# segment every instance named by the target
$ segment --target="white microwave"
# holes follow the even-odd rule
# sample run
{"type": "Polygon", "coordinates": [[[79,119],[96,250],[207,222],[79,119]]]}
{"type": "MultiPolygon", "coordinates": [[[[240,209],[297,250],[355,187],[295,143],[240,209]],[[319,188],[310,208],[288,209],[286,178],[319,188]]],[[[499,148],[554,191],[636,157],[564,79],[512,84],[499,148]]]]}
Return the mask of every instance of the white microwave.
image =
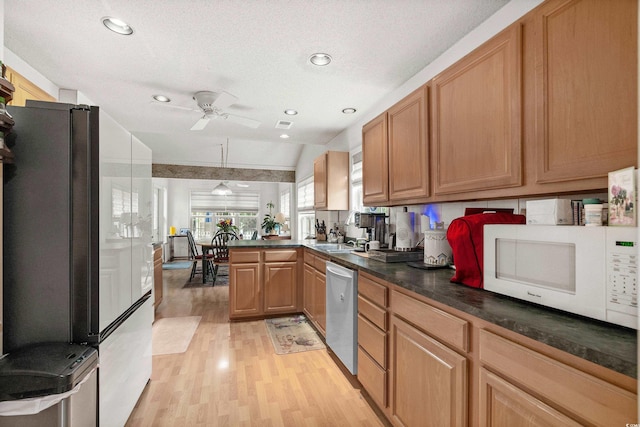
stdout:
{"type": "Polygon", "coordinates": [[[484,225],[484,289],[546,306],[632,328],[638,329],[637,289],[638,285],[638,233],[636,227],[602,227],[523,225],[484,225]]]}

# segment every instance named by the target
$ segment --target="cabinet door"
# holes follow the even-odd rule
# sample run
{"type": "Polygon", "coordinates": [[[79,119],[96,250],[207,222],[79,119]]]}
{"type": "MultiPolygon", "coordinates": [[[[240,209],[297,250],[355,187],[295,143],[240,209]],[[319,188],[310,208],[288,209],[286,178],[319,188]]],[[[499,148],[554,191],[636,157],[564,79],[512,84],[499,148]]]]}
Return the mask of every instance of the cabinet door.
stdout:
{"type": "Polygon", "coordinates": [[[385,112],[367,124],[363,128],[362,142],[363,170],[363,199],[364,205],[378,205],[387,202],[389,198],[388,163],[388,145],[387,122],[387,113],[385,112]]]}
{"type": "Polygon", "coordinates": [[[297,262],[289,262],[285,263],[264,263],[264,313],[294,313],[298,311],[297,298],[297,291],[298,287],[297,280],[297,262]]]}
{"type": "Polygon", "coordinates": [[[315,321],[315,314],[313,311],[313,297],[314,295],[313,290],[315,282],[315,277],[316,269],[306,263],[304,266],[303,289],[303,311],[308,318],[312,321],[315,321]]]}
{"type": "Polygon", "coordinates": [[[480,368],[480,392],[479,396],[480,402],[480,418],[479,423],[480,427],[499,427],[528,426],[532,427],[543,426],[568,426],[577,427],[581,425],[540,401],[534,397],[485,369],[480,368]]]}
{"type": "Polygon", "coordinates": [[[326,153],[314,159],[314,208],[319,209],[327,207],[327,155],[326,153]]]}
{"type": "Polygon", "coordinates": [[[392,321],[391,334],[392,338],[391,357],[391,416],[394,424],[402,426],[466,426],[468,413],[467,405],[468,385],[467,359],[406,323],[394,317],[392,321]]]}
{"type": "Polygon", "coordinates": [[[433,79],[431,88],[432,104],[432,138],[434,161],[434,194],[448,194],[518,186],[522,183],[521,163],[522,127],[522,64],[521,26],[515,23],[433,79]]]}
{"type": "Polygon", "coordinates": [[[553,0],[542,5],[535,18],[535,60],[536,156],[537,182],[546,183],[607,176],[607,172],[637,164],[637,78],[637,14],[638,2],[627,0],[608,2],[596,0],[553,0]]]}
{"type": "Polygon", "coordinates": [[[314,309],[313,311],[316,324],[323,336],[326,334],[326,274],[316,271],[315,276],[313,303],[314,309]]]}
{"type": "Polygon", "coordinates": [[[229,269],[230,271],[230,294],[229,296],[230,318],[237,318],[245,316],[254,316],[262,313],[260,281],[260,263],[248,263],[246,264],[231,264],[229,269]]]}
{"type": "Polygon", "coordinates": [[[427,105],[428,87],[424,86],[411,94],[388,110],[388,127],[389,139],[388,148],[389,200],[394,201],[400,201],[406,199],[425,198],[429,196],[429,161],[427,131],[427,105]]]}
{"type": "Polygon", "coordinates": [[[7,67],[6,72],[6,78],[14,85],[15,89],[12,101],[10,101],[9,105],[18,106],[25,106],[27,100],[37,100],[53,102],[57,100],[10,67],[7,67]]]}

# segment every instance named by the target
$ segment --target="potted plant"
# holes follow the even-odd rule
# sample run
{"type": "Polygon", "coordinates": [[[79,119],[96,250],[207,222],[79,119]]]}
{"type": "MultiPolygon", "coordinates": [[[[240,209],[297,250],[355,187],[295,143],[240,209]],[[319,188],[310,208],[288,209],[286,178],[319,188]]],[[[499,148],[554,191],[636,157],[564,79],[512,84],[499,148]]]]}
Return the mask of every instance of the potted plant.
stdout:
{"type": "Polygon", "coordinates": [[[219,230],[219,231],[236,233],[238,229],[232,222],[232,219],[222,219],[216,224],[219,230]]]}
{"type": "Polygon", "coordinates": [[[277,223],[274,216],[272,214],[272,209],[276,206],[271,201],[267,203],[268,210],[269,208],[269,213],[265,215],[261,226],[264,230],[266,234],[275,234],[277,223]]]}

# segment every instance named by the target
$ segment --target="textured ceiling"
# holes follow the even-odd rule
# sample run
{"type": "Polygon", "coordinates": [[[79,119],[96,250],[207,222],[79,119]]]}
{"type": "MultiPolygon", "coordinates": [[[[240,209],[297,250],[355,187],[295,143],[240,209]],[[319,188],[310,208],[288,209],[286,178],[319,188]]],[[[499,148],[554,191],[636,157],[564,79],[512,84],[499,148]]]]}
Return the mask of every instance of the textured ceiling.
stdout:
{"type": "Polygon", "coordinates": [[[59,87],[79,90],[152,148],[154,163],[220,166],[220,143],[230,140],[228,165],[234,167],[294,169],[303,144],[325,144],[369,110],[386,95],[401,85],[505,4],[508,0],[269,0],[135,0],[57,0],[5,0],[5,46],[59,87]],[[201,90],[227,91],[239,99],[225,112],[260,121],[262,125],[253,129],[223,120],[212,120],[203,131],[190,131],[190,127],[202,116],[192,98],[194,93],[201,90]],[[125,37],[106,30],[100,21],[103,16],[113,16],[128,22],[135,29],[134,36],[125,37]],[[327,52],[334,58],[327,67],[312,67],[308,59],[313,52],[327,52]],[[278,137],[283,132],[274,127],[278,120],[291,120],[290,139],[285,142],[278,137]],[[153,102],[152,95],[161,93],[173,99],[170,105],[153,102]],[[346,116],[340,112],[345,107],[357,108],[356,114],[346,116]],[[299,110],[298,116],[285,116],[282,111],[287,108],[299,110]]]}

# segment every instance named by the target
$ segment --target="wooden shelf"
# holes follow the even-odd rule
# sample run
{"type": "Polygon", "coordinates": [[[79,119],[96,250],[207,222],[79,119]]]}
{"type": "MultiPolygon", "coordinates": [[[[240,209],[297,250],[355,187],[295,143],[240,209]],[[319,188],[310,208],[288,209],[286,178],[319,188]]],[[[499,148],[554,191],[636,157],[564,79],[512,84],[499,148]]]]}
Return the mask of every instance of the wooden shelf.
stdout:
{"type": "Polygon", "coordinates": [[[0,163],[6,163],[4,164],[13,163],[14,161],[14,155],[12,151],[10,149],[6,148],[0,148],[0,163]]]}
{"type": "Polygon", "coordinates": [[[4,78],[0,78],[0,96],[3,96],[5,99],[5,104],[10,102],[13,98],[13,93],[15,89],[14,85],[8,80],[4,78]]]}

